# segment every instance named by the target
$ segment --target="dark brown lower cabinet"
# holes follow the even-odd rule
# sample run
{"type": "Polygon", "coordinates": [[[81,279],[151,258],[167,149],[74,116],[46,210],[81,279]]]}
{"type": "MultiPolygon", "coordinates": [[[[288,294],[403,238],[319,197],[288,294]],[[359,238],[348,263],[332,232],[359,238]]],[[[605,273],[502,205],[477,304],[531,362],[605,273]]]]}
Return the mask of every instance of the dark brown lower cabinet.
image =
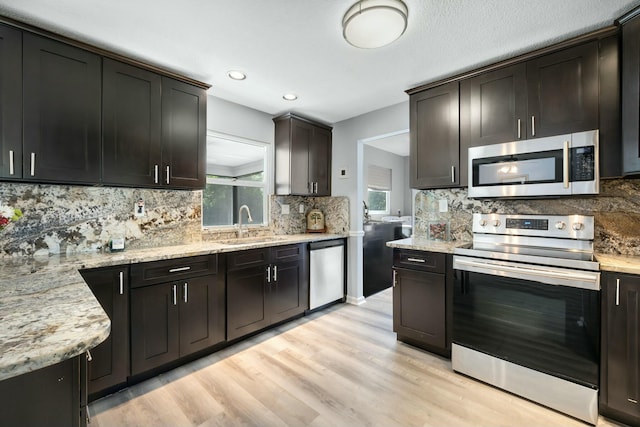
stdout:
{"type": "Polygon", "coordinates": [[[308,279],[305,244],[299,244],[236,252],[228,255],[227,276],[227,340],[236,339],[301,314],[308,308],[308,279]]]}
{"type": "Polygon", "coordinates": [[[90,351],[92,358],[88,365],[88,392],[91,400],[102,396],[125,384],[129,375],[129,266],[118,266],[117,267],[101,268],[81,271],[82,276],[111,321],[111,330],[108,338],[90,351]]]}
{"type": "Polygon", "coordinates": [[[614,273],[603,273],[602,310],[602,331],[600,412],[604,415],[632,425],[640,425],[640,276],[614,273]]]}
{"type": "Polygon", "coordinates": [[[447,285],[452,283],[446,274],[447,258],[445,254],[419,251],[394,249],[393,290],[393,328],[397,335],[397,339],[447,357],[451,355],[451,338],[450,334],[451,320],[451,293],[447,285]]]}
{"type": "Polygon", "coordinates": [[[175,361],[181,358],[213,346],[225,340],[225,286],[223,274],[203,276],[131,289],[131,367],[132,375],[136,375],[175,361]]]}
{"type": "Polygon", "coordinates": [[[86,357],[84,353],[79,356],[26,374],[0,381],[0,425],[6,426],[37,427],[45,426],[56,427],[69,427],[86,426],[86,390],[84,386],[86,375],[86,357]]]}

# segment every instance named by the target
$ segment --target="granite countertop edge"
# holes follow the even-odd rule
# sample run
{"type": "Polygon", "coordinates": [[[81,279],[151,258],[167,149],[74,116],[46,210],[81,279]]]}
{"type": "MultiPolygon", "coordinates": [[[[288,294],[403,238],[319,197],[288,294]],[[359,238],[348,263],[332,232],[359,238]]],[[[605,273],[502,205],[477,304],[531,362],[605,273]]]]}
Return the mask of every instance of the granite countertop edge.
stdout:
{"type": "Polygon", "coordinates": [[[626,255],[612,254],[596,253],[595,256],[600,266],[600,270],[604,272],[614,272],[640,275],[640,256],[626,255]]]}
{"type": "Polygon", "coordinates": [[[116,253],[91,253],[68,255],[58,255],[41,258],[7,258],[0,266],[0,288],[3,292],[0,301],[0,381],[52,365],[82,354],[98,345],[109,336],[111,323],[108,317],[80,274],[79,270],[104,267],[236,251],[265,247],[336,239],[349,237],[341,234],[301,234],[271,236],[255,239],[248,238],[241,245],[230,240],[222,242],[211,241],[185,245],[123,251],[116,253]]]}
{"type": "Polygon", "coordinates": [[[463,241],[436,241],[412,237],[408,238],[387,242],[386,246],[394,248],[416,250],[452,254],[455,248],[469,244],[471,242],[463,241]]]}

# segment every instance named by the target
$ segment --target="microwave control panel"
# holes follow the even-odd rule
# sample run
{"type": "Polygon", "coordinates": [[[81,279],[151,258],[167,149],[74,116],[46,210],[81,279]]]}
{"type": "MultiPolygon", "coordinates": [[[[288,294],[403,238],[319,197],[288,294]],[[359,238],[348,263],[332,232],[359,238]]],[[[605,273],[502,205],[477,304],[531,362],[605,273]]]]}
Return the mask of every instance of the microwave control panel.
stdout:
{"type": "Polygon", "coordinates": [[[571,149],[571,156],[570,181],[574,182],[579,181],[591,181],[595,179],[595,146],[584,146],[582,147],[576,147],[571,149]]]}

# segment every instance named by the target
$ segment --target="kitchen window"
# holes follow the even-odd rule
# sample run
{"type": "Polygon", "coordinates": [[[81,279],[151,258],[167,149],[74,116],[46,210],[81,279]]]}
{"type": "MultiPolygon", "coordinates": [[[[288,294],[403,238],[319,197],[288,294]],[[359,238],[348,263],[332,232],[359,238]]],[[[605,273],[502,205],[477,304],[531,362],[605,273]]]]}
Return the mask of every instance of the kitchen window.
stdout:
{"type": "Polygon", "coordinates": [[[367,169],[367,178],[368,196],[367,196],[369,212],[371,214],[379,214],[384,215],[390,213],[391,172],[391,169],[375,165],[369,165],[367,169]]]}
{"type": "MultiPolygon", "coordinates": [[[[219,227],[235,225],[239,222],[238,213],[240,206],[245,205],[249,207],[253,220],[252,225],[266,225],[268,221],[267,206],[267,199],[269,192],[267,177],[271,175],[268,170],[267,154],[269,149],[269,144],[226,135],[210,133],[207,136],[207,178],[202,200],[202,213],[203,227],[219,227]]],[[[247,224],[247,218],[243,216],[243,223],[247,224]]]]}

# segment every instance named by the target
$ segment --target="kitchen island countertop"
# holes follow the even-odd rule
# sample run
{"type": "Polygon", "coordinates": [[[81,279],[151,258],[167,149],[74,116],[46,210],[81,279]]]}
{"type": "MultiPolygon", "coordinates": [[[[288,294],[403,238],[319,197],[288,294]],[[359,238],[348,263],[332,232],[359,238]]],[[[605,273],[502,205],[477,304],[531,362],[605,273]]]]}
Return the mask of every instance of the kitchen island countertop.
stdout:
{"type": "Polygon", "coordinates": [[[114,253],[92,253],[39,257],[5,258],[0,266],[0,356],[0,381],[45,367],[79,355],[96,346],[106,339],[110,332],[110,320],[78,271],[83,269],[105,267],[160,260],[236,251],[271,246],[344,238],[344,235],[314,234],[299,234],[205,242],[185,245],[133,250],[114,253]]]}

